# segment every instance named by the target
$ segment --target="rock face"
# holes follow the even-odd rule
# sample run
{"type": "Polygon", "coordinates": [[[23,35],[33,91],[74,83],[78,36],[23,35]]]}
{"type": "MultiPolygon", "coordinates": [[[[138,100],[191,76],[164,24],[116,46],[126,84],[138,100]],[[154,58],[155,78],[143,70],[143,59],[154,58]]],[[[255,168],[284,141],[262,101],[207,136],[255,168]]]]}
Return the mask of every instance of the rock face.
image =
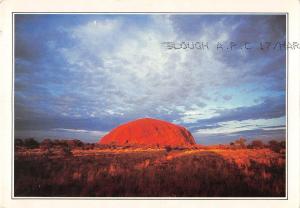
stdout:
{"type": "Polygon", "coordinates": [[[173,146],[183,146],[192,145],[196,144],[194,139],[192,135],[188,130],[181,126],[176,125],[165,121],[155,119],[147,118],[143,118],[123,124],[114,129],[109,133],[101,138],[99,142],[101,144],[129,145],[157,145],[164,146],[168,145],[173,146]]]}

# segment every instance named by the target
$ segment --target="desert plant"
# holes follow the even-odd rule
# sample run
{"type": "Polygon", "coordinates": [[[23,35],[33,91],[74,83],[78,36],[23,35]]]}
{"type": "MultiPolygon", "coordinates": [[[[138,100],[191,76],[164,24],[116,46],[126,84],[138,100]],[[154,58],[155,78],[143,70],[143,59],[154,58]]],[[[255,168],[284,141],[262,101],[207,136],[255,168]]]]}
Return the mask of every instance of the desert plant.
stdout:
{"type": "Polygon", "coordinates": [[[49,139],[45,139],[40,143],[40,147],[43,149],[48,149],[52,147],[53,146],[53,142],[49,139]]]}
{"type": "Polygon", "coordinates": [[[24,140],[24,145],[26,148],[30,148],[30,149],[39,147],[39,143],[34,139],[32,138],[28,138],[24,140]]]}
{"type": "Polygon", "coordinates": [[[268,144],[269,148],[275,152],[279,152],[282,150],[280,149],[285,149],[285,145],[286,145],[285,141],[281,141],[281,142],[274,140],[270,140],[268,144]]]}
{"type": "Polygon", "coordinates": [[[246,139],[242,137],[238,139],[239,140],[234,141],[234,145],[240,148],[245,148],[246,146],[246,139]]]}
{"type": "Polygon", "coordinates": [[[64,156],[68,157],[73,155],[70,147],[68,146],[66,147],[62,147],[62,152],[64,156]]]}
{"type": "Polygon", "coordinates": [[[17,146],[23,146],[24,145],[24,141],[22,139],[16,138],[18,139],[15,139],[14,145],[17,146]]]}
{"type": "Polygon", "coordinates": [[[172,151],[172,147],[168,145],[166,147],[165,145],[165,150],[168,152],[172,151]]]}
{"type": "Polygon", "coordinates": [[[259,149],[264,148],[264,143],[260,140],[253,140],[247,147],[251,149],[259,149]]]}

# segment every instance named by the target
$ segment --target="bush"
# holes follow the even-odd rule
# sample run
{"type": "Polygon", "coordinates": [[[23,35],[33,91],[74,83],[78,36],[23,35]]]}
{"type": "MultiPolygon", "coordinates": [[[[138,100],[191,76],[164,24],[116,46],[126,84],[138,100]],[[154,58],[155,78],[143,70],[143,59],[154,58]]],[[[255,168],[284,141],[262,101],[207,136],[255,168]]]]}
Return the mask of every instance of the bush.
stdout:
{"type": "Polygon", "coordinates": [[[172,151],[172,147],[170,146],[165,146],[165,150],[168,152],[172,151]]]}
{"type": "Polygon", "coordinates": [[[246,146],[246,139],[245,139],[241,137],[242,138],[240,138],[234,142],[235,146],[237,146],[241,148],[245,148],[246,146]]]}
{"type": "Polygon", "coordinates": [[[31,138],[27,138],[29,139],[25,139],[24,142],[24,146],[31,149],[36,148],[40,147],[39,146],[39,144],[35,139],[31,138]]]}
{"type": "Polygon", "coordinates": [[[264,144],[261,140],[253,140],[247,147],[251,149],[259,149],[264,148],[265,145],[264,144]]]}
{"type": "Polygon", "coordinates": [[[15,139],[14,145],[16,146],[14,147],[19,146],[23,146],[24,144],[23,140],[21,139],[15,139]]]}
{"type": "Polygon", "coordinates": [[[77,139],[72,139],[74,140],[67,140],[66,142],[68,145],[69,146],[72,148],[79,148],[84,146],[84,143],[81,141],[77,139]]]}
{"type": "Polygon", "coordinates": [[[63,155],[69,157],[67,156],[72,156],[73,155],[71,150],[70,147],[62,147],[62,151],[63,155]]]}
{"type": "Polygon", "coordinates": [[[275,152],[279,152],[282,150],[280,149],[285,149],[286,144],[285,141],[281,141],[281,142],[274,140],[270,140],[268,144],[269,148],[275,152]]]}
{"type": "Polygon", "coordinates": [[[53,146],[53,142],[49,139],[45,139],[41,142],[40,147],[43,149],[48,149],[52,147],[53,146]]]}
{"type": "Polygon", "coordinates": [[[167,159],[167,154],[163,151],[120,153],[107,152],[96,155],[84,155],[73,158],[69,149],[60,147],[60,154],[55,157],[39,157],[24,155],[15,158],[14,191],[15,196],[24,197],[34,196],[51,197],[285,197],[285,160],[280,155],[267,150],[228,150],[219,152],[207,151],[198,151],[167,159]]]}
{"type": "Polygon", "coordinates": [[[246,139],[245,139],[241,137],[242,138],[238,138],[240,139],[233,141],[235,142],[230,142],[230,148],[233,149],[242,149],[247,147],[246,144],[246,139]]]}

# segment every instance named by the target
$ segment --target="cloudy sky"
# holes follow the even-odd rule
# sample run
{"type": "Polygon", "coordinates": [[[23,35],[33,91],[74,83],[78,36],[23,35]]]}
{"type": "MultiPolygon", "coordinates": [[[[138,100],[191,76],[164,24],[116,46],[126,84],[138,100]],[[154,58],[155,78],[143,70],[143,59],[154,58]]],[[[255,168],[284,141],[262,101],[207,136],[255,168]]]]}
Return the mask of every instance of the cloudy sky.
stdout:
{"type": "Polygon", "coordinates": [[[189,129],[199,144],[227,143],[242,136],[248,139],[260,138],[264,140],[285,138],[285,73],[285,51],[275,47],[277,41],[285,41],[285,15],[256,15],[142,14],[16,14],[15,21],[15,137],[58,138],[78,138],[84,141],[93,142],[119,124],[143,117],[150,117],[165,120],[182,125],[189,129]],[[195,49],[168,49],[163,42],[173,42],[178,44],[184,41],[189,42],[204,42],[209,48],[195,49]],[[238,45],[227,49],[231,41],[238,45]],[[263,42],[264,50],[259,49],[259,42],[263,42]],[[266,42],[272,42],[272,46],[268,50],[266,42]],[[215,46],[221,42],[223,50],[215,46]],[[248,49],[243,47],[246,41],[248,49]]]}

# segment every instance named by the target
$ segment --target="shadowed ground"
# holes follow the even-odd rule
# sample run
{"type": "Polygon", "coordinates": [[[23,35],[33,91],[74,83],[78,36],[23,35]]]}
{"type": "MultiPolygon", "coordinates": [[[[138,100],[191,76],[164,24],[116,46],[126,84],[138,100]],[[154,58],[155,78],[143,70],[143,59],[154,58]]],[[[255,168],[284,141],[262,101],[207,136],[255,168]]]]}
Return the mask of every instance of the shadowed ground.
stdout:
{"type": "Polygon", "coordinates": [[[15,196],[72,196],[125,197],[253,197],[257,196],[266,197],[285,196],[285,161],[284,154],[276,153],[268,149],[239,149],[235,150],[229,149],[145,149],[120,148],[122,149],[100,149],[63,151],[58,149],[49,150],[36,149],[17,151],[15,158],[15,196]]]}

